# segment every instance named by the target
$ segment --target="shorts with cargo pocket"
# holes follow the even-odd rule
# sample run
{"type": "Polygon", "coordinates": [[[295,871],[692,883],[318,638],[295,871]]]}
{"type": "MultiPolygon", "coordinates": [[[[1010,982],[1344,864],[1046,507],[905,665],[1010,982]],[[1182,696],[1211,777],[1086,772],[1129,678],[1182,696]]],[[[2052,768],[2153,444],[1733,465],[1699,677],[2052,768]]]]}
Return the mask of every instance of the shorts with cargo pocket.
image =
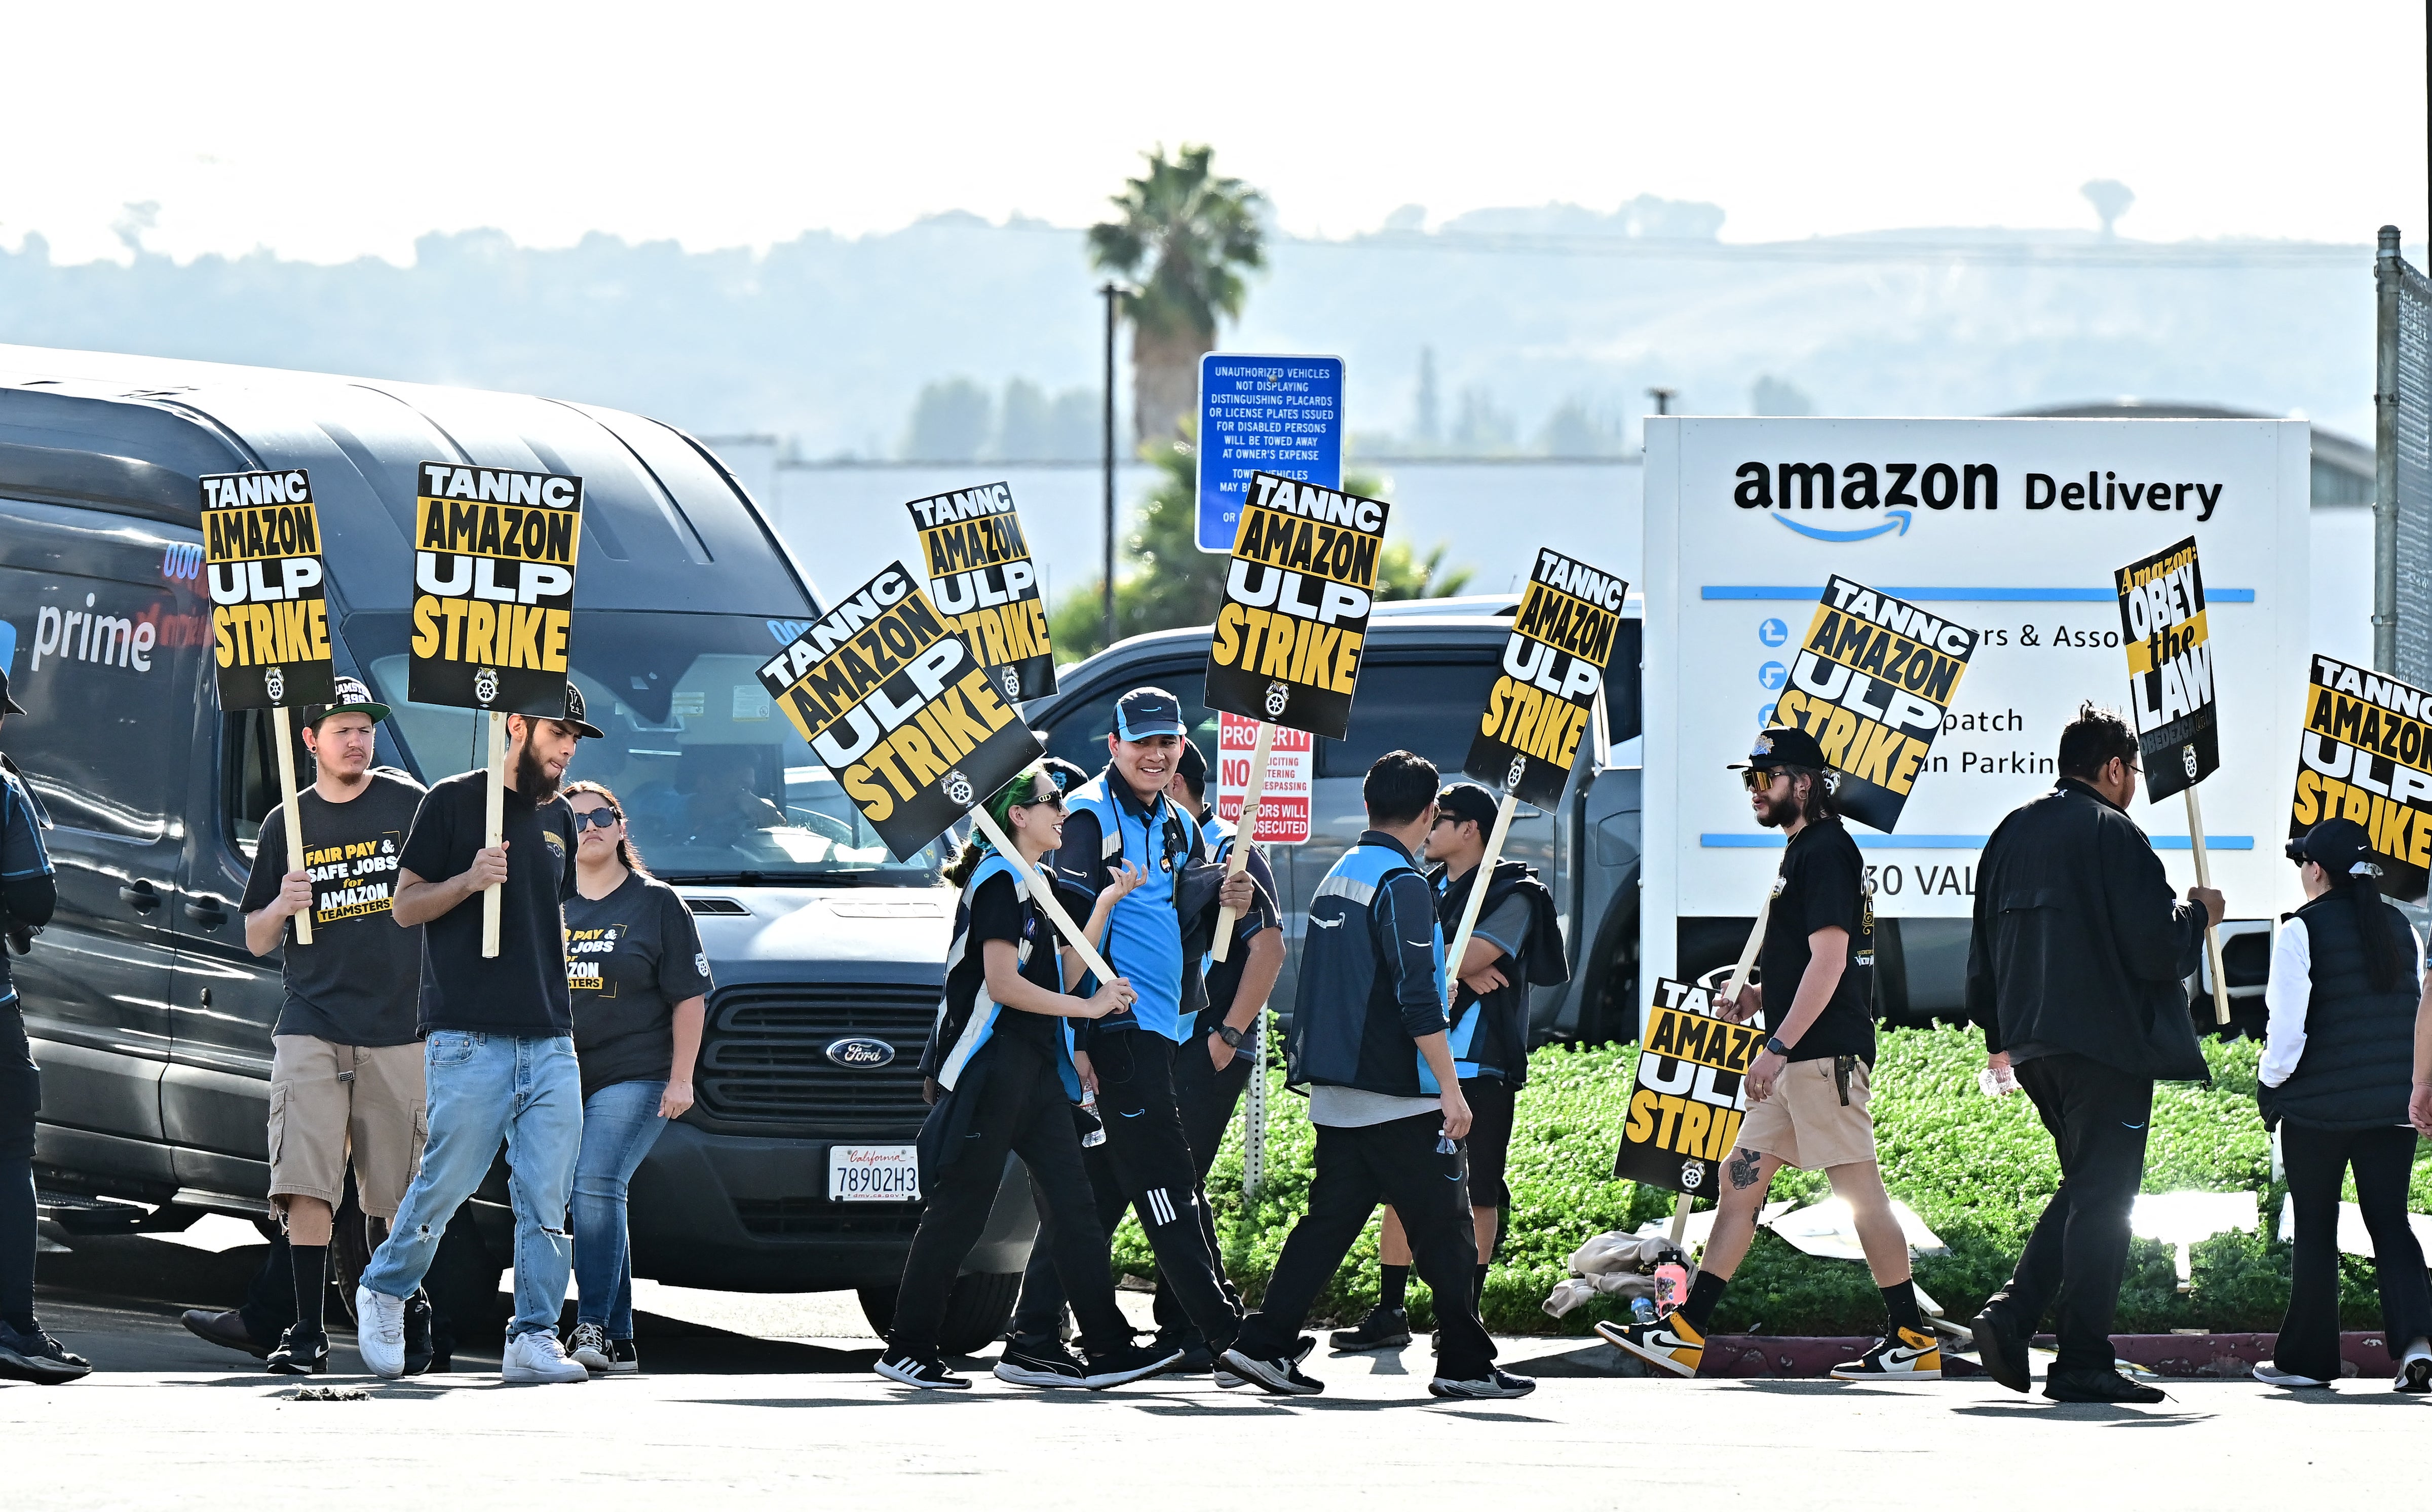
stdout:
{"type": "Polygon", "coordinates": [[[417,1043],[388,1046],[348,1046],[304,1035],[276,1035],[274,1045],[268,1131],[272,1198],[310,1197],[336,1207],[342,1199],[347,1164],[352,1158],[360,1204],[367,1215],[393,1218],[420,1163],[427,1131],[424,1047],[417,1043]]]}
{"type": "Polygon", "coordinates": [[[1750,1103],[1734,1141],[1737,1147],[1775,1156],[1788,1165],[1812,1172],[1838,1165],[1877,1162],[1874,1124],[1869,1112],[1870,1074],[1866,1061],[1851,1057],[1847,1101],[1843,1100],[1835,1072],[1835,1057],[1791,1062],[1778,1078],[1771,1096],[1750,1103]]]}

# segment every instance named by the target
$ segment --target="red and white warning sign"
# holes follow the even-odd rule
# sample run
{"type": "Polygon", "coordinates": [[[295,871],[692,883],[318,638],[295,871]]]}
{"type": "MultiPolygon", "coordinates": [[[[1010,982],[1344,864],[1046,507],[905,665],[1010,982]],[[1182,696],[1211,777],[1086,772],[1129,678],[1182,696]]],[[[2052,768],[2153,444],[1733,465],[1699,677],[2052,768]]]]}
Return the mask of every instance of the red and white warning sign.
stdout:
{"type": "MultiPolygon", "coordinates": [[[[1306,731],[1277,725],[1273,738],[1254,841],[1260,843],[1304,844],[1310,838],[1314,737],[1306,731]]],[[[1259,725],[1257,720],[1219,711],[1216,816],[1230,824],[1239,824],[1259,725]]]]}

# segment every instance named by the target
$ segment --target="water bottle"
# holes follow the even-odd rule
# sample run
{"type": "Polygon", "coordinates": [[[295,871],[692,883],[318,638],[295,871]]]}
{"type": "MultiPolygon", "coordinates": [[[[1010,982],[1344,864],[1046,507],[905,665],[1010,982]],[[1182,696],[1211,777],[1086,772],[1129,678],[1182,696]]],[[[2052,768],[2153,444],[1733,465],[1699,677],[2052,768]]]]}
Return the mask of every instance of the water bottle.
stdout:
{"type": "Polygon", "coordinates": [[[1081,1147],[1088,1148],[1103,1146],[1106,1137],[1102,1118],[1099,1116],[1097,1097],[1093,1088],[1086,1091],[1080,1106],[1088,1117],[1088,1129],[1081,1138],[1081,1147]]]}
{"type": "Polygon", "coordinates": [[[1657,1306],[1661,1312],[1668,1313],[1683,1305],[1689,1289],[1690,1278],[1687,1268],[1676,1262],[1667,1262],[1658,1266],[1654,1273],[1657,1306]]]}
{"type": "Polygon", "coordinates": [[[1632,1298],[1630,1303],[1633,1321],[1640,1325],[1650,1325],[1658,1321],[1658,1314],[1652,1299],[1643,1296],[1632,1298]]]}

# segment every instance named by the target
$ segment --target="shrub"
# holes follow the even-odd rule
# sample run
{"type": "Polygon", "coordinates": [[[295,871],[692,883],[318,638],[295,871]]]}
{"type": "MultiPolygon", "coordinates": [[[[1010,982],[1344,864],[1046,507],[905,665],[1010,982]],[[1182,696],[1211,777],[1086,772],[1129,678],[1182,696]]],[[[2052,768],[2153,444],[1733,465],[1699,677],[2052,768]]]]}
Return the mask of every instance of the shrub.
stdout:
{"type": "MultiPolygon", "coordinates": [[[[1947,1243],[1949,1255],[1917,1260],[1917,1279],[1954,1320],[1968,1318],[2005,1280],[2060,1175],[2052,1142],[2025,1096],[1987,1099],[1976,1088],[1983,1041],[1972,1029],[1883,1030],[1872,1102],[1886,1184],[1947,1243]]],[[[1485,1319],[1497,1332],[1579,1334],[1624,1308],[1600,1298],[1554,1321],[1539,1306],[1566,1272],[1567,1255],[1591,1235],[1669,1216],[1675,1194],[1610,1179],[1636,1047],[1544,1048],[1531,1057],[1530,1080],[1519,1101],[1507,1178],[1513,1197],[1486,1290],[1485,1319]]],[[[2254,1110],[2257,1043],[2204,1041],[2213,1084],[2157,1087],[2143,1189],[2264,1192],[2257,1232],[2217,1235],[2191,1249],[2191,1290],[2179,1292],[2170,1249],[2150,1239],[2134,1241],[2116,1326],[2125,1334],[2198,1327],[2225,1331],[2276,1331],[2288,1289],[2288,1249],[2273,1238],[2285,1187],[2270,1183],[2270,1145],[2254,1110]]],[[[1305,1212],[1315,1141],[1303,1098],[1284,1091],[1278,1057],[1271,1057],[1267,1178],[1255,1206],[1244,1211],[1238,1117],[1207,1183],[1227,1272],[1251,1300],[1259,1298],[1292,1224],[1305,1212]]],[[[1812,1258],[1761,1231],[1715,1317],[1719,1330],[1790,1334],[1874,1333],[1882,1326],[1882,1301],[1863,1264],[1812,1258]]],[[[1373,1219],[1317,1304],[1317,1320],[1356,1321],[1377,1298],[1377,1222],[1373,1219]]],[[[2379,1318],[2369,1261],[2344,1257],[2340,1309],[2350,1327],[2373,1327],[2379,1318]]],[[[1155,1265],[1136,1220],[1127,1214],[1113,1241],[1116,1272],[1153,1278],[1155,1265]]],[[[1771,1196],[1812,1201],[1830,1191],[1822,1174],[1783,1170],[1771,1196]]],[[[2418,1157],[2411,1207],[2432,1212],[2432,1145],[2418,1157]]],[[[1432,1326],[1427,1289],[1412,1278],[1413,1324],[1432,1326]]]]}

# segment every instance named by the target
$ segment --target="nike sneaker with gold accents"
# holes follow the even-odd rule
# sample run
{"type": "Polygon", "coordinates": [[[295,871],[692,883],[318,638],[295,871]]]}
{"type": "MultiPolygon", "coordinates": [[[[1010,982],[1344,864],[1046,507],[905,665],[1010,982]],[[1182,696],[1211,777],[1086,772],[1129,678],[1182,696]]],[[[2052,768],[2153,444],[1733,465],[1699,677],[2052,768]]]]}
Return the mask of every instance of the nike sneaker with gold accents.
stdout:
{"type": "Polygon", "coordinates": [[[1664,1370],[1683,1377],[1696,1376],[1702,1360],[1705,1336],[1677,1311],[1650,1323],[1621,1324],[1613,1321],[1597,1322],[1595,1333],[1605,1341],[1664,1370]]]}
{"type": "Polygon", "coordinates": [[[1936,1335],[1896,1326],[1891,1336],[1881,1341],[1858,1361],[1836,1366],[1831,1373],[1837,1380],[1939,1380],[1943,1374],[1939,1341],[1936,1335]]]}

